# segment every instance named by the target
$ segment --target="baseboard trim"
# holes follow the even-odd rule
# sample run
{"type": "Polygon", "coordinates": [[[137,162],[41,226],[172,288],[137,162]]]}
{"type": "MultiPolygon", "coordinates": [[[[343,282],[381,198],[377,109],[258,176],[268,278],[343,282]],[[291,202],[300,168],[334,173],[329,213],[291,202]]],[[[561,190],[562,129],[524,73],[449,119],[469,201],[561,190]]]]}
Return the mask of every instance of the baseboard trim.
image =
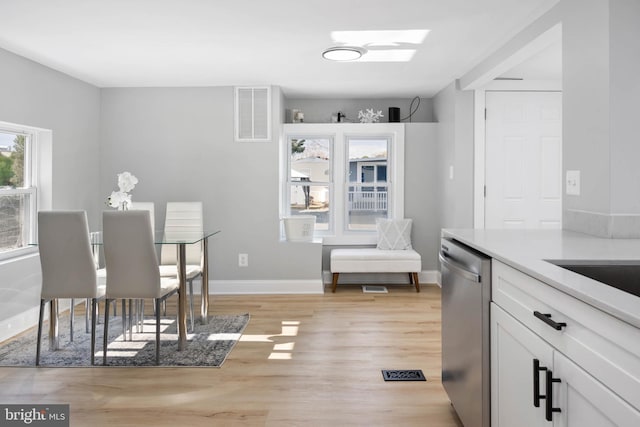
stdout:
{"type": "MultiPolygon", "coordinates": [[[[38,324],[39,309],[39,305],[38,307],[32,308],[9,318],[0,321],[0,342],[8,339],[38,324]]],[[[35,348],[35,342],[34,344],[34,350],[35,348]]]]}
{"type": "Polygon", "coordinates": [[[435,282],[441,289],[442,287],[442,276],[440,271],[434,271],[436,277],[435,278],[435,282]]]}
{"type": "MultiPolygon", "coordinates": [[[[209,294],[214,295],[289,294],[324,294],[325,285],[331,284],[332,276],[331,272],[324,270],[322,280],[209,280],[209,294]]],[[[408,276],[400,273],[366,273],[364,274],[344,274],[340,279],[340,283],[347,284],[383,284],[408,284],[408,276]]],[[[421,285],[436,285],[441,287],[440,271],[435,270],[419,272],[419,278],[421,285]]],[[[196,278],[193,289],[194,294],[199,294],[202,287],[196,278]]]]}
{"type": "MultiPolygon", "coordinates": [[[[39,313],[39,303],[40,299],[38,297],[38,305],[14,316],[0,321],[0,342],[4,341],[13,337],[18,334],[23,332],[30,328],[38,325],[39,313]]],[[[69,309],[71,299],[60,299],[58,309],[59,313],[63,313],[69,309]]],[[[81,298],[75,299],[76,305],[83,304],[85,300],[81,298]]],[[[45,321],[48,321],[49,304],[47,304],[45,317],[45,321]]],[[[76,317],[76,321],[84,322],[84,318],[76,317]]]]}
{"type": "MultiPolygon", "coordinates": [[[[210,281],[209,290],[210,295],[227,295],[250,294],[324,294],[324,286],[322,280],[315,280],[310,280],[214,280],[210,281]]],[[[200,286],[194,286],[194,292],[200,289],[200,286]]]]}

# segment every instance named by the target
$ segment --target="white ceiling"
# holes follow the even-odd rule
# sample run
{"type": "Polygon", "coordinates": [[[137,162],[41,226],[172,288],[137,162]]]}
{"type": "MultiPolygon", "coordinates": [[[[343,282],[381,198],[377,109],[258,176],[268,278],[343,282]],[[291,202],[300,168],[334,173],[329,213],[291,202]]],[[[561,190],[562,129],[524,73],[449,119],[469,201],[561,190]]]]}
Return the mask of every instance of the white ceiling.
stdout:
{"type": "MultiPolygon", "coordinates": [[[[462,76],[528,24],[556,4],[558,0],[333,0],[235,0],[231,1],[197,0],[0,0],[0,47],[100,87],[211,86],[268,84],[281,86],[287,97],[303,97],[431,97],[452,81],[462,76]],[[427,29],[429,33],[422,44],[410,47],[417,49],[410,62],[330,62],[320,57],[323,50],[336,44],[331,40],[331,31],[412,30],[427,29]]],[[[557,51],[535,62],[539,73],[558,73],[557,51]]],[[[518,72],[522,75],[528,69],[523,65],[518,72]]]]}

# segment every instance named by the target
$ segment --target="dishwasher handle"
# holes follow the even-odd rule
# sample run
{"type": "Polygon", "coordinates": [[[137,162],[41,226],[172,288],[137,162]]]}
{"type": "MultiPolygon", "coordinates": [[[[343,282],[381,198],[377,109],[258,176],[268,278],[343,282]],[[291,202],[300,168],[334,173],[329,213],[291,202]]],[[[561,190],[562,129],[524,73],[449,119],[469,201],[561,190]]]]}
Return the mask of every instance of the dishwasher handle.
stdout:
{"type": "Polygon", "coordinates": [[[473,272],[469,271],[458,265],[454,261],[447,257],[446,253],[441,251],[439,254],[439,259],[442,264],[451,270],[467,279],[477,283],[481,283],[481,276],[473,272]]]}

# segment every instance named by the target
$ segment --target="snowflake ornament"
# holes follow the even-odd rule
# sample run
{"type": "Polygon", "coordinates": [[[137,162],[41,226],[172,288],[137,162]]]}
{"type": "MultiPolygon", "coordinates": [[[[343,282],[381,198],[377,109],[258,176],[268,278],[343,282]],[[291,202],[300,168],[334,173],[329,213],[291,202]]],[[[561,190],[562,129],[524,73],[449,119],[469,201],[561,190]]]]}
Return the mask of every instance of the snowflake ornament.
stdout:
{"type": "Polygon", "coordinates": [[[373,109],[366,109],[366,113],[361,110],[359,112],[358,117],[361,123],[374,123],[378,122],[381,117],[384,117],[381,110],[377,111],[379,112],[374,113],[373,109]]]}

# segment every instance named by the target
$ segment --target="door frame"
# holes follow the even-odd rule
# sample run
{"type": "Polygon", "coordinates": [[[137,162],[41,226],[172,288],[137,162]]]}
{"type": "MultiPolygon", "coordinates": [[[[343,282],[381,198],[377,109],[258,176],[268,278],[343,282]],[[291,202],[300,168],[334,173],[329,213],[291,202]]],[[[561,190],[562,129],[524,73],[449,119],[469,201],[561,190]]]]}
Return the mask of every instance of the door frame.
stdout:
{"type": "Polygon", "coordinates": [[[485,199],[486,171],[486,128],[485,124],[486,92],[495,91],[512,91],[516,92],[533,91],[562,91],[562,82],[554,80],[494,80],[482,88],[474,90],[474,194],[474,228],[481,229],[485,229],[485,199]]]}

